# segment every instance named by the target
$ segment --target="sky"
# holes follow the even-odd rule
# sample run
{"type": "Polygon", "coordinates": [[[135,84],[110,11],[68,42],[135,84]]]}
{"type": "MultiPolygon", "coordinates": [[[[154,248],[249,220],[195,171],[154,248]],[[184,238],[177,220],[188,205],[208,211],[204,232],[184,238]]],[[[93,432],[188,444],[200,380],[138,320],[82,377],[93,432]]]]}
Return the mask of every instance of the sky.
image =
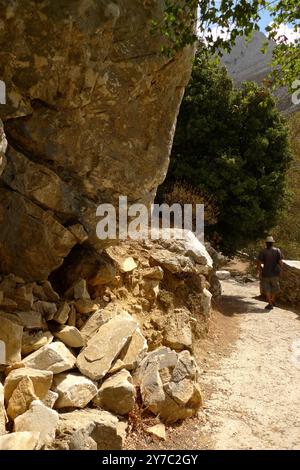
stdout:
{"type": "MultiPolygon", "coordinates": [[[[299,32],[295,33],[293,30],[292,26],[288,24],[284,25],[281,25],[280,29],[278,31],[278,36],[285,35],[288,39],[290,42],[294,42],[295,39],[300,37],[300,33],[299,32]]],[[[265,28],[272,22],[272,18],[267,10],[261,10],[260,13],[261,19],[259,23],[260,27],[260,30],[264,33],[266,33],[265,28]]]]}
{"type": "MultiPolygon", "coordinates": [[[[281,26],[278,32],[278,35],[285,35],[291,42],[298,37],[299,37],[299,33],[295,33],[293,30],[292,26],[287,24],[288,25],[281,25],[281,26]]],[[[270,16],[269,12],[265,10],[263,10],[259,13],[261,14],[261,19],[259,23],[260,24],[260,28],[262,32],[265,32],[265,28],[272,22],[272,18],[270,16]]]]}

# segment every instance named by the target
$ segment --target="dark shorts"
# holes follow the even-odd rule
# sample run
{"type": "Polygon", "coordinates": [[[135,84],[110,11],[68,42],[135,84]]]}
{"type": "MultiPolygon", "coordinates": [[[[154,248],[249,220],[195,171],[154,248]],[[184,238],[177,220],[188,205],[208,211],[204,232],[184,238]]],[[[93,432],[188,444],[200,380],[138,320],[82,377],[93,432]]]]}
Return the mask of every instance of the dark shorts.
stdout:
{"type": "Polygon", "coordinates": [[[267,293],[276,294],[280,292],[280,286],[279,277],[262,277],[261,280],[261,289],[263,293],[267,293]]]}

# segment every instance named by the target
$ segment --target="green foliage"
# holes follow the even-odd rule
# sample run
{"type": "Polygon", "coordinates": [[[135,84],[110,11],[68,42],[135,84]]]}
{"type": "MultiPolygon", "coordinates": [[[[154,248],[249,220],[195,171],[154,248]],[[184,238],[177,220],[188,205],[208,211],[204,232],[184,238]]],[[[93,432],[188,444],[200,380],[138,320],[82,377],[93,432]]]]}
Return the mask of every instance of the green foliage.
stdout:
{"type": "MultiPolygon", "coordinates": [[[[238,36],[243,35],[250,36],[255,30],[259,30],[259,21],[263,10],[268,9],[272,18],[272,23],[268,30],[269,39],[275,39],[280,26],[289,23],[296,31],[300,31],[299,21],[300,15],[300,7],[299,0],[254,0],[250,1],[240,0],[236,1],[232,0],[166,0],[165,14],[161,22],[154,21],[154,27],[159,30],[167,39],[167,44],[163,48],[164,52],[170,55],[186,46],[200,40],[211,52],[220,54],[224,51],[229,51],[238,36]],[[218,30],[218,37],[212,33],[216,26],[218,30]]],[[[274,85],[284,84],[290,87],[295,79],[300,77],[300,44],[299,40],[292,44],[284,37],[278,38],[278,44],[273,53],[273,68],[272,78],[274,85]]]]}
{"type": "Polygon", "coordinates": [[[231,254],[237,249],[245,246],[248,241],[258,239],[268,230],[275,225],[284,204],[285,188],[285,176],[291,158],[288,141],[288,131],[283,119],[276,108],[274,100],[269,91],[253,83],[245,83],[240,90],[234,89],[231,80],[228,76],[225,68],[220,66],[214,58],[209,58],[202,53],[196,56],[192,77],[185,94],[179,115],[172,153],[169,171],[165,185],[180,178],[214,196],[220,213],[217,224],[205,231],[210,238],[214,231],[221,236],[221,249],[227,254],[231,254]]]}

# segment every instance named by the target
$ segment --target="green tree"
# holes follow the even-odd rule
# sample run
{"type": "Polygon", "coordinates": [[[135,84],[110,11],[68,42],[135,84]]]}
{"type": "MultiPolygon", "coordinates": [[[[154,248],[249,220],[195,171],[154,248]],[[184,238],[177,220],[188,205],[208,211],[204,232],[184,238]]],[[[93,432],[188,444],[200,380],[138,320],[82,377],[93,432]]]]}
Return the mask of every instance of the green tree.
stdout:
{"type": "Polygon", "coordinates": [[[213,58],[208,59],[202,52],[196,56],[192,77],[185,94],[179,115],[171,157],[171,161],[167,179],[160,191],[161,193],[173,182],[179,179],[210,194],[215,198],[219,211],[217,224],[208,228],[206,233],[211,238],[214,231],[221,236],[221,249],[226,253],[230,254],[247,243],[259,238],[276,223],[283,207],[285,194],[285,177],[291,157],[288,141],[288,131],[283,119],[277,110],[274,99],[268,90],[253,83],[245,83],[240,90],[234,89],[225,69],[213,58]]]}
{"type": "MultiPolygon", "coordinates": [[[[164,47],[164,51],[169,54],[179,50],[185,46],[199,40],[208,47],[211,52],[221,54],[224,50],[228,52],[238,36],[243,35],[250,36],[252,32],[259,29],[259,22],[264,11],[269,10],[273,22],[268,28],[268,37],[275,40],[282,25],[289,24],[296,32],[300,32],[300,5],[299,0],[215,0],[166,0],[165,14],[162,21],[155,23],[156,28],[160,30],[167,39],[167,43],[164,47]],[[212,33],[218,27],[218,36],[212,33]]],[[[294,80],[300,77],[300,42],[298,38],[294,43],[289,43],[286,37],[281,36],[273,52],[273,77],[274,85],[287,85],[291,87],[294,80]]]]}

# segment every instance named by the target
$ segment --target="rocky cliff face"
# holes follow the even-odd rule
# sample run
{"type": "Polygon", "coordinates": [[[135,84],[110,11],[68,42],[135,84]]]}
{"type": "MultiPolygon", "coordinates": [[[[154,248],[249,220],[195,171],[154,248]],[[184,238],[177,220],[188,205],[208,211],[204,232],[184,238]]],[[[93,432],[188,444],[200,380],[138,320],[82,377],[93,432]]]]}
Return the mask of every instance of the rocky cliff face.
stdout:
{"type": "Polygon", "coordinates": [[[29,281],[47,279],[50,273],[59,267],[73,250],[83,243],[84,249],[101,250],[103,245],[96,236],[96,207],[101,203],[116,202],[119,195],[127,195],[129,203],[138,202],[151,203],[157,187],[165,177],[177,113],[184,90],[190,74],[192,50],[187,50],[171,60],[160,55],[161,37],[150,33],[152,18],[161,16],[164,1],[113,0],[76,0],[14,1],[0,0],[0,78],[5,82],[7,90],[7,105],[0,105],[0,114],[9,146],[6,155],[7,164],[0,153],[0,271],[6,273],[13,272],[29,281]]]}
{"type": "MultiPolygon", "coordinates": [[[[232,49],[230,53],[226,53],[222,58],[222,63],[225,65],[235,84],[239,86],[244,81],[253,81],[260,84],[267,79],[271,71],[272,55],[275,43],[270,41],[262,32],[258,31],[253,34],[252,40],[248,41],[242,37],[238,37],[235,45],[232,49]],[[265,54],[261,51],[266,42],[268,44],[268,48],[265,54]]],[[[279,109],[285,113],[288,114],[298,111],[300,106],[293,104],[291,95],[286,87],[280,87],[273,92],[276,98],[279,109]]]]}

